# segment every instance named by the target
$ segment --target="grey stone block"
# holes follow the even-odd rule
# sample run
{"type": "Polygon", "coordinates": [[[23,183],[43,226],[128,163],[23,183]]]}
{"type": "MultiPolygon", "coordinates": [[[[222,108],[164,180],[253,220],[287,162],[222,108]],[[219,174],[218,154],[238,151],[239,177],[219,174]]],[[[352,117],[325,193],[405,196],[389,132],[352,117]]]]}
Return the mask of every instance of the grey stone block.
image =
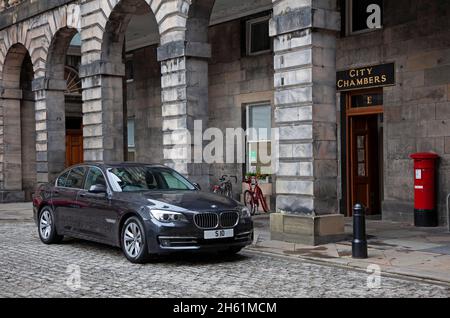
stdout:
{"type": "Polygon", "coordinates": [[[25,202],[25,191],[19,190],[15,191],[9,190],[11,191],[4,191],[0,190],[0,203],[12,203],[25,202]]]}
{"type": "Polygon", "coordinates": [[[344,219],[343,215],[336,214],[323,216],[313,216],[279,213],[273,213],[270,220],[271,238],[273,240],[277,240],[314,246],[345,240],[346,236],[344,229],[344,219]]]}
{"type": "Polygon", "coordinates": [[[157,52],[157,58],[159,62],[164,61],[185,56],[188,57],[211,58],[211,46],[207,43],[194,42],[178,41],[174,41],[162,45],[158,47],[157,52]]]}
{"type": "Polygon", "coordinates": [[[313,12],[312,14],[313,9],[307,6],[307,7],[298,8],[286,13],[282,15],[275,15],[270,21],[269,32],[270,36],[282,35],[290,32],[297,31],[308,28],[312,27],[313,22],[312,20],[313,12]]]}

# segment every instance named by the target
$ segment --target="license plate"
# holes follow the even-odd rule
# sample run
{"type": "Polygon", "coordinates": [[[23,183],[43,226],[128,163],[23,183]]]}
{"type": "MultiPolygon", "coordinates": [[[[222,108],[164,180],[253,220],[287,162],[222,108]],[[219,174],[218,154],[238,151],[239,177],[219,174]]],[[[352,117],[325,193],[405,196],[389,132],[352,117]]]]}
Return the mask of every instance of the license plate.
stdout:
{"type": "Polygon", "coordinates": [[[208,239],[207,240],[211,239],[230,238],[234,237],[234,230],[232,229],[228,229],[224,230],[219,230],[205,231],[204,234],[204,239],[208,239]]]}

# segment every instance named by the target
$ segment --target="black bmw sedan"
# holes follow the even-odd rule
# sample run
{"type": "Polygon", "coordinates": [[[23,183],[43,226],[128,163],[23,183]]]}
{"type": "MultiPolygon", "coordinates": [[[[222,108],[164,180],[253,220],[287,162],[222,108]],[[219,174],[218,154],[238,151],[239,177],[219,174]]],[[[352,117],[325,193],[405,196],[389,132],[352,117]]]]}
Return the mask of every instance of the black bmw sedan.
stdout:
{"type": "Polygon", "coordinates": [[[175,171],[163,165],[128,164],[84,164],[71,167],[60,174],[54,182],[38,186],[33,197],[34,216],[38,229],[39,236],[43,243],[50,244],[61,242],[64,236],[73,237],[121,247],[127,259],[135,264],[145,262],[149,257],[176,251],[212,251],[230,254],[238,253],[241,249],[253,242],[253,223],[248,209],[236,201],[226,197],[200,191],[199,186],[192,183],[175,171]]]}

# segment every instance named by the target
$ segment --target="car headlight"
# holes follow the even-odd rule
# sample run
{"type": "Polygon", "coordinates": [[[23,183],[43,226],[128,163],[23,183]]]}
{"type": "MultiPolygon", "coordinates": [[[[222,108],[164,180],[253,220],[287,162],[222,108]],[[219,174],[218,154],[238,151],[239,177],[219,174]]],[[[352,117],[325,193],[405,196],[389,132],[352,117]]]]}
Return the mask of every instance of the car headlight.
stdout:
{"type": "Polygon", "coordinates": [[[243,207],[241,210],[240,216],[242,217],[240,218],[250,218],[251,216],[250,210],[246,207],[243,207]]]}
{"type": "Polygon", "coordinates": [[[162,210],[150,210],[150,213],[153,218],[159,221],[164,223],[183,222],[187,222],[187,220],[184,214],[177,212],[162,210]]]}

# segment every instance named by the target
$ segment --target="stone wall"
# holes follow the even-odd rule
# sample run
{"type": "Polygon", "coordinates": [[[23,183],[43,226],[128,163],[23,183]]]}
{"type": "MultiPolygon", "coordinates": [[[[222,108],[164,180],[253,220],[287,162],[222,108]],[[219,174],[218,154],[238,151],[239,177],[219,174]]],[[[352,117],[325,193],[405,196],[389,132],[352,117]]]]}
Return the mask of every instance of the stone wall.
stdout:
{"type": "Polygon", "coordinates": [[[388,62],[396,62],[396,86],[384,88],[384,120],[385,124],[384,139],[384,192],[383,219],[413,222],[413,162],[408,156],[414,152],[431,151],[437,152],[441,157],[438,173],[438,201],[441,224],[445,219],[445,197],[450,191],[450,33],[449,24],[450,2],[446,1],[400,0],[402,1],[385,1],[383,30],[366,33],[361,35],[339,38],[337,49],[337,68],[342,69],[388,62]]]}
{"type": "MultiPolygon", "coordinates": [[[[268,102],[273,104],[273,53],[254,56],[245,56],[242,52],[242,39],[241,20],[235,20],[210,27],[209,32],[209,39],[212,49],[212,57],[209,64],[209,127],[217,127],[225,132],[225,128],[239,128],[245,121],[245,106],[251,103],[268,102]]],[[[234,175],[238,177],[238,183],[233,185],[234,194],[237,199],[241,192],[243,172],[243,164],[213,164],[210,171],[211,175],[211,184],[217,184],[219,178],[223,175],[234,175]]]]}

